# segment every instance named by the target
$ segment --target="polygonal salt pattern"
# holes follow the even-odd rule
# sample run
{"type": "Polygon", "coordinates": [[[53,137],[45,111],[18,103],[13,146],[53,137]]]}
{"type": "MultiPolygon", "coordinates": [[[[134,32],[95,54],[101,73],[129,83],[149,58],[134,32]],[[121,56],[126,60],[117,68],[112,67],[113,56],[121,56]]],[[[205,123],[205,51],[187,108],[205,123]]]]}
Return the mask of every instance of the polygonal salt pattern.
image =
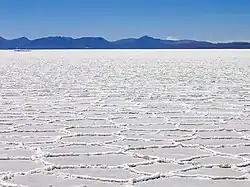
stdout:
{"type": "Polygon", "coordinates": [[[200,51],[196,50],[114,51],[45,51],[24,52],[0,51],[0,186],[26,186],[35,187],[54,186],[67,187],[71,186],[104,187],[135,186],[142,187],[150,186],[194,187],[198,186],[211,187],[231,187],[236,185],[241,187],[250,186],[250,76],[250,52],[246,50],[208,50],[200,51]]]}
{"type": "Polygon", "coordinates": [[[76,187],[86,187],[90,186],[97,187],[116,187],[123,186],[116,183],[98,181],[96,180],[82,179],[78,179],[64,178],[60,176],[53,175],[47,174],[48,175],[35,174],[31,175],[29,174],[27,175],[17,176],[12,179],[8,181],[7,185],[15,184],[19,184],[24,186],[37,187],[43,187],[47,186],[48,187],[52,186],[69,187],[69,186],[76,187]]]}
{"type": "Polygon", "coordinates": [[[28,171],[36,169],[41,167],[42,166],[37,163],[32,162],[34,161],[26,160],[0,160],[0,171],[2,172],[6,172],[6,175],[9,172],[28,172],[28,171]]]}
{"type": "Polygon", "coordinates": [[[92,155],[64,154],[60,154],[56,155],[52,155],[52,157],[45,158],[47,159],[45,160],[52,164],[61,165],[94,165],[92,166],[99,165],[109,165],[111,166],[120,165],[118,166],[123,165],[127,163],[133,163],[142,162],[143,160],[144,159],[136,158],[135,158],[129,155],[112,154],[104,155],[92,155]]]}
{"type": "Polygon", "coordinates": [[[249,181],[236,180],[230,181],[232,180],[206,180],[196,179],[178,178],[162,178],[164,179],[154,180],[140,183],[140,187],[150,187],[154,186],[161,187],[169,186],[174,187],[182,187],[184,183],[186,187],[201,187],[199,186],[208,187],[234,187],[232,186],[248,187],[249,185],[249,181]]]}

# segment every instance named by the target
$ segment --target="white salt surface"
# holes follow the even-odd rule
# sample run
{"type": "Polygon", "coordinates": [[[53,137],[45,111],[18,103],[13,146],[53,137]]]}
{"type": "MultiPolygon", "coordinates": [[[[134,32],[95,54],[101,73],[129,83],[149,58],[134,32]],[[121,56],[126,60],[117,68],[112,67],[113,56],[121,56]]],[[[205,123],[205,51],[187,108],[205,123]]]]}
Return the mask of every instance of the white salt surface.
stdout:
{"type": "Polygon", "coordinates": [[[250,50],[124,50],[46,51],[27,52],[0,51],[0,186],[59,187],[83,186],[92,187],[122,187],[127,186],[148,187],[181,187],[185,186],[192,187],[235,187],[250,187],[250,50]]]}

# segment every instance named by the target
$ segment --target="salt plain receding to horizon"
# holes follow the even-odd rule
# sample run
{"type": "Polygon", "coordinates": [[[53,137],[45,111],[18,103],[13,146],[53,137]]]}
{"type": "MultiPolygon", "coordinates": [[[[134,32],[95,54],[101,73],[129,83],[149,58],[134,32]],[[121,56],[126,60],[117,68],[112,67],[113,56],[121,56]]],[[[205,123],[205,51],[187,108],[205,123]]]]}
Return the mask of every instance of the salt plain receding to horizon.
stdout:
{"type": "Polygon", "coordinates": [[[0,51],[0,186],[59,187],[83,186],[92,187],[122,187],[126,186],[145,187],[162,186],[180,187],[184,186],[191,187],[231,187],[237,185],[241,187],[248,187],[250,183],[250,50],[63,50],[37,50],[28,52],[0,51]]]}

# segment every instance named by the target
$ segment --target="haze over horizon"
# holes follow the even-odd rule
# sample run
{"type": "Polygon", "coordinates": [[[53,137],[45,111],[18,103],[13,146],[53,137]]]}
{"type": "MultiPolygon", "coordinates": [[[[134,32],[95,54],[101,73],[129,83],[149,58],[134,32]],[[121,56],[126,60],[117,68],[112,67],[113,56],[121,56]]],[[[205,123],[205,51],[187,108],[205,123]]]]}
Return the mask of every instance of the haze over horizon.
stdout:
{"type": "Polygon", "coordinates": [[[250,41],[250,14],[249,10],[250,4],[250,0],[211,0],[207,1],[191,0],[163,0],[146,0],[142,2],[129,0],[125,1],[105,0],[107,1],[97,0],[74,0],[70,1],[64,0],[57,0],[51,1],[47,0],[39,1],[26,0],[20,1],[6,0],[2,0],[0,10],[1,22],[1,27],[0,36],[9,39],[16,38],[24,36],[32,39],[49,36],[66,36],[76,38],[86,36],[99,36],[111,41],[123,38],[135,37],[136,38],[147,35],[157,38],[166,39],[187,39],[217,42],[240,41],[250,41]]]}

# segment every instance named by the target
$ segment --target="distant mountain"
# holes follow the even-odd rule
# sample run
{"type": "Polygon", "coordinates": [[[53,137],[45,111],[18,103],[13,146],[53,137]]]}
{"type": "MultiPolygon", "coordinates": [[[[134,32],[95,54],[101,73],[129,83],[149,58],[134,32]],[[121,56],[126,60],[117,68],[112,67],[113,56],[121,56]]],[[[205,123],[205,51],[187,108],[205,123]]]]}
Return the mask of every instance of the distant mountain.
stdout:
{"type": "Polygon", "coordinates": [[[53,49],[250,49],[250,43],[246,42],[240,42],[218,43],[213,43],[204,41],[186,40],[166,40],[158,39],[148,36],[143,36],[139,38],[131,38],[123,39],[111,42],[101,37],[88,37],[76,38],[56,36],[57,37],[47,37],[31,40],[25,37],[10,40],[0,37],[0,49],[53,49]]]}
{"type": "Polygon", "coordinates": [[[81,37],[83,38],[73,39],[73,44],[72,48],[79,49],[85,48],[98,49],[110,49],[115,48],[115,45],[111,42],[110,42],[105,39],[101,37],[81,37]]]}
{"type": "Polygon", "coordinates": [[[163,49],[167,47],[167,45],[162,42],[164,41],[160,39],[156,39],[148,36],[144,36],[137,39],[125,39],[114,42],[118,49],[119,48],[136,49],[163,49]]]}
{"type": "Polygon", "coordinates": [[[73,40],[73,38],[67,37],[47,37],[45,38],[41,38],[33,40],[31,40],[28,44],[21,46],[18,47],[20,48],[39,49],[64,49],[71,48],[73,40]]]}

